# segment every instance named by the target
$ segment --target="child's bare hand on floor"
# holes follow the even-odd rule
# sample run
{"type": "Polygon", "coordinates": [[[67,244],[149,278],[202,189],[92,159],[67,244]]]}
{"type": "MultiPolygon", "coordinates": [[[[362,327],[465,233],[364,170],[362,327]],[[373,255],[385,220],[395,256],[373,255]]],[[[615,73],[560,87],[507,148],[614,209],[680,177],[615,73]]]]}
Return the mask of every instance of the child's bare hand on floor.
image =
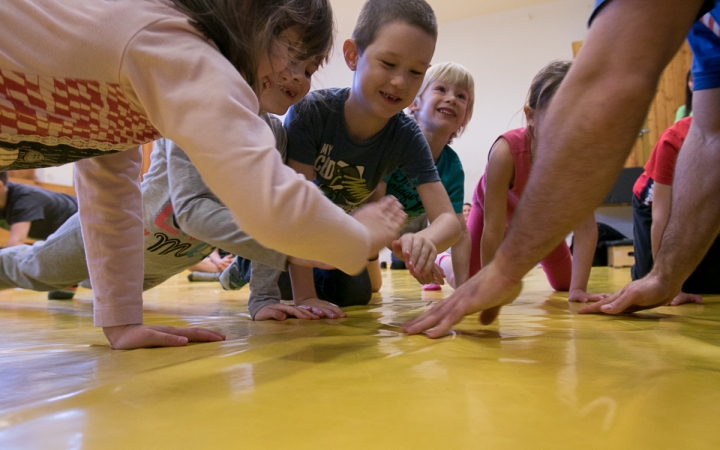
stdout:
{"type": "Polygon", "coordinates": [[[110,344],[111,348],[127,350],[140,348],[185,346],[189,342],[213,342],[225,340],[225,335],[212,330],[200,328],[177,328],[169,326],[154,326],[139,324],[103,327],[103,331],[110,344]]]}
{"type": "Polygon", "coordinates": [[[344,318],[348,316],[335,304],[315,298],[310,297],[302,300],[295,301],[295,307],[306,310],[319,317],[338,318],[344,318]]]}
{"type": "Polygon", "coordinates": [[[406,220],[406,216],[399,201],[394,196],[386,196],[378,201],[366,205],[360,208],[353,213],[353,217],[366,227],[369,233],[371,241],[371,246],[368,258],[373,257],[378,254],[381,249],[389,245],[398,235],[400,229],[406,220]]]}
{"type": "Polygon", "coordinates": [[[435,259],[437,255],[437,250],[433,242],[428,238],[418,234],[412,233],[406,233],[397,240],[392,243],[392,249],[395,256],[405,261],[407,268],[412,276],[419,279],[424,278],[432,274],[435,259]]]}
{"type": "Polygon", "coordinates": [[[416,279],[421,285],[430,284],[444,285],[446,276],[444,271],[441,267],[434,263],[433,262],[433,267],[429,273],[423,276],[415,276],[416,279]]]}
{"type": "Polygon", "coordinates": [[[606,293],[596,294],[588,294],[585,290],[581,289],[574,289],[569,292],[568,301],[573,302],[587,303],[588,302],[596,302],[602,300],[611,294],[606,293]]]}
{"type": "Polygon", "coordinates": [[[320,319],[320,316],[312,313],[309,309],[303,308],[278,303],[274,304],[268,305],[260,309],[255,315],[254,320],[257,321],[271,320],[284,321],[289,317],[293,317],[304,320],[315,320],[320,319]]]}

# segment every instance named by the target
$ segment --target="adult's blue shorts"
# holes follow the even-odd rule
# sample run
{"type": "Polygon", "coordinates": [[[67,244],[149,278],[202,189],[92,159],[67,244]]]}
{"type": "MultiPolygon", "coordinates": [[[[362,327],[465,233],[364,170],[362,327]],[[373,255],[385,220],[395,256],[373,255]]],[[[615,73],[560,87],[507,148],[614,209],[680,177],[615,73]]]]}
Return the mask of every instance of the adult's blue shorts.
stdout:
{"type": "MultiPolygon", "coordinates": [[[[688,41],[694,54],[692,69],[695,91],[720,88],[720,3],[716,0],[707,0],[701,9],[699,20],[693,25],[688,36],[688,41]]],[[[623,1],[621,0],[596,0],[595,7],[590,17],[589,25],[606,4],[612,1],[623,1]]]]}

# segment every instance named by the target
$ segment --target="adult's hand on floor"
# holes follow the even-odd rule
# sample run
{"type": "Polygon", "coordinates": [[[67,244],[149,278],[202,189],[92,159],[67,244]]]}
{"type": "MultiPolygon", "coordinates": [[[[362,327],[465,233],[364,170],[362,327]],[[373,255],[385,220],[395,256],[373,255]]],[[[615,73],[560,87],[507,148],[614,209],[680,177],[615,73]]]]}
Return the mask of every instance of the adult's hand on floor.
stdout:
{"type": "Polygon", "coordinates": [[[306,310],[319,317],[338,318],[343,318],[347,317],[346,313],[341,310],[337,305],[320,299],[311,297],[301,300],[295,302],[295,307],[306,310]]]}
{"type": "Polygon", "coordinates": [[[581,289],[574,289],[569,292],[568,301],[573,302],[578,302],[583,303],[600,301],[611,295],[606,293],[598,294],[588,294],[585,290],[581,289]]]}
{"type": "Polygon", "coordinates": [[[461,321],[464,316],[477,312],[481,312],[479,319],[481,323],[486,325],[492,323],[499,313],[501,306],[513,301],[521,291],[522,283],[509,278],[498,269],[496,263],[492,262],[484,268],[460,287],[449,297],[439,302],[419,317],[403,325],[402,330],[409,334],[425,333],[428,337],[435,338],[443,336],[452,326],[461,321]]]}
{"type": "Polygon", "coordinates": [[[212,330],[200,328],[177,328],[169,326],[135,324],[107,327],[103,327],[103,331],[110,344],[111,348],[119,350],[127,350],[140,348],[185,346],[189,342],[213,342],[225,340],[225,335],[212,330]]]}
{"type": "Polygon", "coordinates": [[[289,317],[293,317],[304,320],[315,320],[320,319],[320,315],[313,314],[311,310],[306,308],[300,308],[293,306],[278,303],[264,306],[255,314],[254,321],[272,320],[283,321],[289,317]]]}
{"type": "Polygon", "coordinates": [[[704,303],[701,295],[681,292],[671,301],[670,306],[677,306],[682,304],[691,303],[702,304],[704,303]]]}
{"type": "Polygon", "coordinates": [[[596,313],[616,314],[629,313],[641,310],[667,305],[675,298],[679,291],[672,289],[668,283],[651,274],[644,278],[631,282],[619,291],[592,305],[589,305],[579,310],[579,314],[596,313]]]}

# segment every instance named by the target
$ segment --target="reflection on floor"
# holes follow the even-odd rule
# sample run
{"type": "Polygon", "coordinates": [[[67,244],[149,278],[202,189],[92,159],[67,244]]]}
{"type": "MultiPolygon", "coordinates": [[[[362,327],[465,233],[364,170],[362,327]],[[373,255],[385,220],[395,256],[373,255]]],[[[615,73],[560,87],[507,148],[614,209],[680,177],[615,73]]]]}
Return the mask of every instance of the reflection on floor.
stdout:
{"type": "MultiPolygon", "coordinates": [[[[125,351],[110,351],[100,330],[92,327],[90,291],[81,291],[73,302],[47,301],[45,294],[17,290],[0,292],[0,449],[143,449],[148,448],[429,449],[716,449],[720,447],[720,300],[706,296],[706,304],[663,308],[626,317],[578,316],[565,295],[551,292],[540,270],[530,273],[520,298],[504,309],[497,323],[484,328],[471,316],[458,326],[455,335],[437,340],[399,334],[398,326],[452,291],[423,292],[405,271],[385,271],[383,292],[367,307],[351,307],[345,320],[251,322],[246,315],[247,288],[235,293],[223,292],[216,283],[188,283],[182,274],[146,294],[146,323],[209,326],[228,334],[228,341],[180,348],[125,351]]],[[[629,280],[628,269],[594,269],[591,282],[593,292],[614,291],[629,280]]]]}

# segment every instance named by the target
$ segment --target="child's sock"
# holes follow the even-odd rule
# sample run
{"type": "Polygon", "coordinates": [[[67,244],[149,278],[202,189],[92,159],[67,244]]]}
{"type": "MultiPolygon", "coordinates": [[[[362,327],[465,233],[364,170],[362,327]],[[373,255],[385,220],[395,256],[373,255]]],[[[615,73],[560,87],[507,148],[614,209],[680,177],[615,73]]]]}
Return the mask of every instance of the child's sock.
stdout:
{"type": "Polygon", "coordinates": [[[250,261],[236,257],[228,267],[220,273],[219,281],[224,290],[238,290],[245,286],[248,282],[246,276],[245,263],[249,266],[250,261]]]}
{"type": "Polygon", "coordinates": [[[189,282],[207,282],[218,281],[220,276],[220,272],[206,272],[192,271],[187,277],[189,282]]]}

